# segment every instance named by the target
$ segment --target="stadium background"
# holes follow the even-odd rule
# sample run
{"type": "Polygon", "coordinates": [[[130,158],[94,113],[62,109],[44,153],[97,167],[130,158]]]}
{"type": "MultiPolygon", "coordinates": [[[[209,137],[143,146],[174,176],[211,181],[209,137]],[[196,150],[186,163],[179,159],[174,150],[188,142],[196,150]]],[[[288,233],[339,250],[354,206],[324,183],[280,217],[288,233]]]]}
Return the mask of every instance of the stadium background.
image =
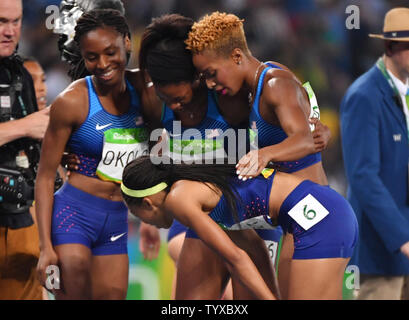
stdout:
{"type": "MultiPolygon", "coordinates": [[[[323,122],[330,127],[332,137],[327,150],[323,152],[323,163],[331,186],[345,196],[346,186],[340,141],[338,112],[341,99],[347,88],[355,78],[368,69],[382,52],[382,42],[370,39],[367,33],[381,31],[385,14],[391,7],[408,6],[407,0],[284,0],[122,0],[125,6],[127,19],[132,31],[133,54],[137,52],[143,28],[155,17],[167,13],[178,13],[191,17],[196,20],[205,14],[218,10],[233,13],[246,20],[244,24],[249,46],[253,54],[261,60],[273,60],[284,64],[294,71],[301,80],[310,82],[317,96],[323,122]],[[360,11],[358,29],[347,29],[345,22],[349,15],[345,12],[349,5],[357,5],[360,11]]],[[[70,80],[67,76],[67,65],[61,61],[57,45],[58,36],[46,27],[46,7],[52,5],[59,5],[60,0],[24,0],[24,15],[22,35],[19,47],[20,54],[36,57],[46,71],[48,91],[47,99],[49,103],[68,85],[70,80]]],[[[138,249],[138,221],[130,216],[129,244],[130,262],[130,277],[128,299],[169,299],[174,268],[166,250],[166,230],[161,230],[162,242],[159,258],[152,262],[144,261],[138,249]]],[[[128,64],[130,68],[137,67],[138,63],[136,53],[128,64]]],[[[344,290],[344,299],[351,298],[351,292],[344,290]]]]}

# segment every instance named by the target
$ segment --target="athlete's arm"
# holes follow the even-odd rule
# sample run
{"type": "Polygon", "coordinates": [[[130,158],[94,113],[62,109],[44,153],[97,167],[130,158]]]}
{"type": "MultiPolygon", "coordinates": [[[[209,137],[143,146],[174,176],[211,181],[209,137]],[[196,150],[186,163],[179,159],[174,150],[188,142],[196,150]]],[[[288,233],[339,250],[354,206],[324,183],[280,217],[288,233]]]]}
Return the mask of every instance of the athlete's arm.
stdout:
{"type": "Polygon", "coordinates": [[[258,299],[277,299],[268,287],[254,264],[245,251],[236,246],[228,236],[208,215],[203,209],[208,206],[210,198],[215,197],[215,193],[210,188],[203,184],[198,182],[184,181],[178,181],[167,197],[166,206],[180,222],[194,230],[202,241],[210,248],[219,254],[225,260],[232,277],[239,281],[258,299]]]}
{"type": "MultiPolygon", "coordinates": [[[[276,297],[280,298],[280,293],[276,276],[274,272],[274,268],[264,240],[258,235],[254,229],[249,229],[245,230],[241,230],[229,231],[226,232],[235,244],[245,251],[249,256],[255,265],[262,276],[264,280],[270,289],[276,297]]],[[[236,298],[241,299],[239,295],[236,298]]]]}
{"type": "Polygon", "coordinates": [[[142,107],[142,112],[144,120],[149,130],[151,131],[158,128],[161,128],[162,103],[158,96],[157,96],[152,82],[148,81],[143,77],[142,73],[138,68],[133,70],[126,70],[126,76],[127,78],[138,92],[140,96],[142,107]]]}
{"type": "Polygon", "coordinates": [[[139,229],[140,238],[139,245],[140,252],[142,253],[145,260],[152,260],[157,258],[159,253],[161,243],[160,238],[159,230],[155,226],[145,223],[141,221],[139,229]]]}
{"type": "Polygon", "coordinates": [[[309,118],[309,123],[314,125],[314,130],[312,133],[314,141],[315,151],[316,152],[320,152],[326,149],[329,141],[331,137],[331,134],[330,129],[317,118],[309,118]]]}
{"type": "MultiPolygon", "coordinates": [[[[256,176],[265,168],[270,161],[274,162],[283,161],[294,161],[315,152],[314,141],[310,129],[307,116],[305,110],[309,110],[309,103],[305,96],[304,90],[300,84],[289,77],[272,77],[264,86],[262,97],[262,107],[268,113],[276,116],[282,128],[288,137],[281,142],[261,149],[251,151],[239,161],[237,168],[243,177],[256,176]]],[[[282,70],[277,70],[277,74],[286,72],[282,70]]]]}
{"type": "Polygon", "coordinates": [[[41,252],[37,270],[41,282],[44,284],[45,280],[45,269],[51,264],[55,264],[56,255],[52,247],[51,238],[51,218],[53,203],[54,183],[57,169],[60,163],[61,158],[73,127],[78,124],[78,117],[83,114],[84,105],[83,96],[75,89],[71,86],[61,93],[57,98],[51,107],[49,124],[42,143],[41,155],[35,188],[35,202],[39,233],[40,247],[41,252]]]}

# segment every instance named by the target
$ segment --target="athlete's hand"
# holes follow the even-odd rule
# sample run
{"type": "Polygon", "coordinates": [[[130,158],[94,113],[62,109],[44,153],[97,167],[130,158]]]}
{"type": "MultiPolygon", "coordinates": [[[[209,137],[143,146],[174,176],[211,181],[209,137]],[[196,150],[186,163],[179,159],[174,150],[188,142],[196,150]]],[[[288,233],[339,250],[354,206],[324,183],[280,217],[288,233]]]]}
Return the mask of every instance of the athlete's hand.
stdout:
{"type": "MultiPolygon", "coordinates": [[[[46,269],[50,266],[58,266],[58,257],[56,253],[53,248],[48,248],[50,249],[45,249],[40,251],[40,254],[37,266],[37,277],[41,285],[49,291],[51,292],[51,288],[48,286],[47,288],[47,277],[51,275],[51,271],[46,269]],[[48,270],[49,274],[46,274],[48,270]]],[[[53,283],[54,287],[58,281],[58,285],[60,285],[60,279],[56,279],[57,274],[53,273],[52,276],[54,277],[53,279],[53,283]]]]}
{"type": "Polygon", "coordinates": [[[264,148],[263,149],[253,150],[246,154],[245,156],[241,158],[236,166],[237,171],[236,172],[240,179],[244,180],[250,179],[259,175],[262,171],[267,166],[269,162],[269,158],[264,148]]]}
{"type": "Polygon", "coordinates": [[[39,139],[39,140],[43,139],[46,130],[49,122],[49,116],[50,108],[48,107],[40,111],[31,114],[21,119],[16,121],[20,121],[21,126],[26,129],[26,136],[30,137],[34,139],[39,139]]]}
{"type": "Polygon", "coordinates": [[[160,239],[159,230],[154,226],[141,222],[139,230],[140,234],[140,243],[139,248],[141,252],[146,260],[152,260],[157,258],[159,253],[160,245],[161,244],[160,239]]]}
{"type": "Polygon", "coordinates": [[[401,247],[400,250],[409,260],[409,242],[404,243],[401,247]]]}
{"type": "Polygon", "coordinates": [[[75,154],[64,152],[62,157],[61,160],[61,164],[67,171],[67,176],[69,176],[70,172],[73,171],[77,171],[79,167],[78,166],[80,163],[79,157],[75,154]]]}
{"type": "Polygon", "coordinates": [[[320,152],[326,149],[329,141],[331,137],[331,133],[328,127],[329,126],[324,125],[318,118],[312,118],[308,121],[316,127],[312,133],[314,141],[315,148],[315,152],[320,152]]]}

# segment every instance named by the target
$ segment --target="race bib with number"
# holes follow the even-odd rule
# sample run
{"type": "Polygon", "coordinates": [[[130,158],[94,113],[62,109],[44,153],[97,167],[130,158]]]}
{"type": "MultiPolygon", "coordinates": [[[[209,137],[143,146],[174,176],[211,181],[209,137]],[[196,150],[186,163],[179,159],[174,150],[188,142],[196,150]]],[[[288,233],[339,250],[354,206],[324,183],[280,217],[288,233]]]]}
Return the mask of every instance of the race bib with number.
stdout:
{"type": "Polygon", "coordinates": [[[240,223],[236,223],[230,226],[227,226],[223,224],[219,223],[219,224],[223,229],[228,230],[232,230],[253,229],[264,229],[271,230],[276,229],[276,227],[273,223],[269,216],[261,215],[259,216],[254,217],[241,221],[240,223]]]}
{"type": "Polygon", "coordinates": [[[171,138],[169,141],[169,147],[170,155],[172,159],[180,159],[184,161],[192,161],[197,162],[201,160],[210,159],[224,158],[226,156],[225,151],[223,145],[223,140],[211,139],[199,139],[189,140],[175,139],[171,138]]]}
{"type": "Polygon", "coordinates": [[[137,158],[143,155],[148,155],[148,131],[144,128],[131,128],[125,129],[122,128],[118,129],[111,129],[104,132],[104,144],[101,161],[99,162],[96,173],[101,180],[112,181],[119,183],[121,182],[123,170],[128,163],[137,158]]]}
{"type": "Polygon", "coordinates": [[[275,241],[269,240],[264,240],[266,246],[271,260],[273,265],[275,265],[276,260],[277,256],[279,243],[275,241]]]}
{"type": "Polygon", "coordinates": [[[329,211],[323,206],[321,204],[315,197],[309,194],[300,201],[288,212],[289,216],[293,218],[304,230],[307,230],[319,222],[329,214],[329,211]]]}

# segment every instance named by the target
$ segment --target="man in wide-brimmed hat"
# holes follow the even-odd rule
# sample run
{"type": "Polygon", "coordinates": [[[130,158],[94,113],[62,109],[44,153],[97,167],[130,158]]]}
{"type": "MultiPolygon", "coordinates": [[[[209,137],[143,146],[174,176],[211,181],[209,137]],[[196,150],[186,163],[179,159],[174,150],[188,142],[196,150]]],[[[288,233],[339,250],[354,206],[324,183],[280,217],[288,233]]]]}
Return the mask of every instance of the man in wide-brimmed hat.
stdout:
{"type": "MultiPolygon", "coordinates": [[[[385,47],[384,53],[370,70],[357,79],[349,88],[341,104],[341,129],[343,153],[347,178],[349,183],[348,198],[355,211],[359,223],[360,235],[356,249],[350,263],[359,266],[361,284],[357,299],[409,299],[409,206],[408,173],[409,151],[409,90],[409,8],[395,8],[386,13],[384,24],[383,33],[369,35],[375,38],[383,39],[385,47]]],[[[360,278],[355,277],[355,282],[360,278]]]]}

